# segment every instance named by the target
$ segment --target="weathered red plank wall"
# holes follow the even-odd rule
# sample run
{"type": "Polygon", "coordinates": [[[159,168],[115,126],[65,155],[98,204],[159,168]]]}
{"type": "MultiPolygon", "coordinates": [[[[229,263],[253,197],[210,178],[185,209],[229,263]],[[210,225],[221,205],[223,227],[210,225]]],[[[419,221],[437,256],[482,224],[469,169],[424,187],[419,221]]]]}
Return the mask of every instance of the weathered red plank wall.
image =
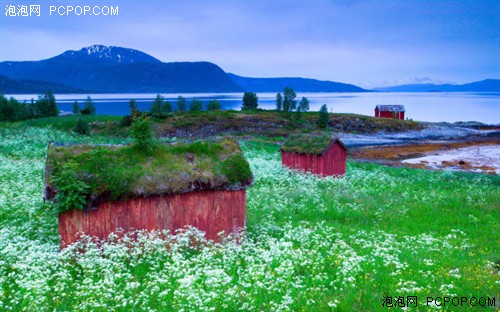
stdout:
{"type": "Polygon", "coordinates": [[[120,228],[125,232],[137,229],[152,230],[168,230],[172,232],[187,225],[191,225],[205,232],[208,239],[219,241],[218,233],[223,231],[227,234],[236,232],[246,224],[246,190],[239,190],[233,191],[222,190],[216,191],[193,192],[184,194],[156,196],[145,198],[134,198],[126,201],[106,202],[100,203],[96,209],[88,212],[77,210],[72,210],[59,214],[59,231],[61,239],[60,243],[61,249],[76,241],[84,234],[101,238],[106,238],[111,233],[120,228]]]}
{"type": "Polygon", "coordinates": [[[384,111],[380,112],[377,110],[376,109],[375,117],[388,118],[392,118],[404,120],[404,112],[396,112],[396,113],[388,111],[384,111]]]}
{"type": "Polygon", "coordinates": [[[346,170],[346,150],[336,141],[331,148],[325,153],[323,155],[303,154],[286,152],[282,151],[282,165],[292,169],[311,172],[318,175],[327,176],[333,175],[338,176],[344,175],[346,170]]]}

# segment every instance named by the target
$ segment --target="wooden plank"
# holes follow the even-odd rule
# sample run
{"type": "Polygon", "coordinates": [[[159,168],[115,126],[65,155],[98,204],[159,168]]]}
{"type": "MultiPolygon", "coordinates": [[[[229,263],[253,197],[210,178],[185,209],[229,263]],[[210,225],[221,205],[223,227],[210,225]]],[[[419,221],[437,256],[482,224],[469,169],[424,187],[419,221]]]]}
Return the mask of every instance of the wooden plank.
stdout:
{"type": "Polygon", "coordinates": [[[230,191],[223,190],[218,191],[193,192],[184,194],[161,196],[155,196],[147,198],[135,198],[128,201],[106,202],[100,203],[97,209],[88,212],[72,210],[59,214],[59,232],[61,237],[60,244],[62,248],[78,240],[82,234],[98,237],[102,239],[107,238],[109,234],[121,228],[126,232],[137,229],[152,230],[168,230],[172,232],[187,225],[192,225],[206,232],[207,239],[220,240],[217,234],[221,231],[232,234],[237,228],[246,226],[246,190],[230,191]]]}

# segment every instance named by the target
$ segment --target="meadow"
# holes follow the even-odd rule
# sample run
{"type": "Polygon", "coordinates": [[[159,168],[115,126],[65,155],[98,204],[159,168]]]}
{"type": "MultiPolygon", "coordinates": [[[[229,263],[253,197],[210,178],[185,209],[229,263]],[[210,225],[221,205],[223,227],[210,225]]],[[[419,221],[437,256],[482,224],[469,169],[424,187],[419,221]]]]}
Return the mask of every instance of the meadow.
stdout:
{"type": "MultiPolygon", "coordinates": [[[[254,186],[247,190],[247,229],[245,237],[229,238],[222,244],[207,242],[198,230],[188,229],[177,233],[139,232],[119,238],[113,235],[104,243],[87,238],[60,252],[56,210],[53,204],[42,200],[43,177],[47,142],[127,143],[129,139],[101,135],[81,136],[59,127],[40,122],[0,123],[0,310],[5,311],[358,311],[387,311],[385,298],[416,296],[419,311],[451,311],[471,309],[437,301],[426,303],[426,297],[487,298],[476,303],[475,309],[483,303],[500,305],[500,178],[496,176],[385,167],[380,165],[348,161],[346,177],[322,179],[309,174],[297,173],[281,167],[279,145],[273,140],[258,138],[239,141],[255,177],[254,186]]],[[[414,307],[400,306],[398,310],[418,310],[414,307]]]]}

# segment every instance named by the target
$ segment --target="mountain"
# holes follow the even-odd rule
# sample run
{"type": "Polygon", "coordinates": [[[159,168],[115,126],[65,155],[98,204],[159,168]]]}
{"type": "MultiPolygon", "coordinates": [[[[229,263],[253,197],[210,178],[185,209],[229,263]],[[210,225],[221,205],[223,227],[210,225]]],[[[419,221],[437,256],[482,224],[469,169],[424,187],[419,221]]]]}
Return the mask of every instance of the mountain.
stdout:
{"type": "MultiPolygon", "coordinates": [[[[208,92],[240,92],[244,90],[229,78],[223,70],[215,64],[207,62],[185,62],[165,63],[147,54],[136,50],[118,47],[108,47],[100,45],[95,45],[76,51],[67,51],[55,57],[39,61],[11,62],[0,62],[0,74],[15,80],[36,80],[65,85],[94,92],[113,93],[145,93],[208,92]]],[[[5,93],[13,93],[8,89],[5,93]]]]}
{"type": "Polygon", "coordinates": [[[391,92],[500,92],[500,79],[487,79],[481,81],[458,85],[446,84],[412,84],[389,87],[378,88],[374,89],[378,91],[391,92]]]}
{"type": "Polygon", "coordinates": [[[322,81],[314,79],[300,78],[256,78],[242,77],[228,72],[228,76],[245,90],[255,92],[281,92],[286,87],[291,87],[297,92],[366,92],[370,91],[361,88],[354,85],[329,81],[322,81]]]}
{"type": "Polygon", "coordinates": [[[43,93],[49,90],[55,93],[85,93],[86,91],[61,84],[46,82],[47,81],[27,80],[16,80],[0,75],[0,94],[22,94],[43,93]]]}

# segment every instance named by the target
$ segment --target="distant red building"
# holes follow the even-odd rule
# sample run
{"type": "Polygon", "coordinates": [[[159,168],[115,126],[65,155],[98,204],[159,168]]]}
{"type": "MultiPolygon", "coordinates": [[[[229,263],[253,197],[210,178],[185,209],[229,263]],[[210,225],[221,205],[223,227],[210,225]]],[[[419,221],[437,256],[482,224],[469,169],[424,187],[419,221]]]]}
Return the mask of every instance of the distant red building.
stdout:
{"type": "Polygon", "coordinates": [[[384,118],[391,118],[404,120],[405,116],[405,107],[402,105],[377,105],[375,109],[375,117],[384,118]]]}
{"type": "Polygon", "coordinates": [[[346,158],[347,150],[344,144],[337,138],[331,138],[329,135],[305,134],[290,135],[290,136],[281,149],[282,153],[282,165],[289,168],[312,173],[323,176],[344,176],[346,169],[346,158]]]}

